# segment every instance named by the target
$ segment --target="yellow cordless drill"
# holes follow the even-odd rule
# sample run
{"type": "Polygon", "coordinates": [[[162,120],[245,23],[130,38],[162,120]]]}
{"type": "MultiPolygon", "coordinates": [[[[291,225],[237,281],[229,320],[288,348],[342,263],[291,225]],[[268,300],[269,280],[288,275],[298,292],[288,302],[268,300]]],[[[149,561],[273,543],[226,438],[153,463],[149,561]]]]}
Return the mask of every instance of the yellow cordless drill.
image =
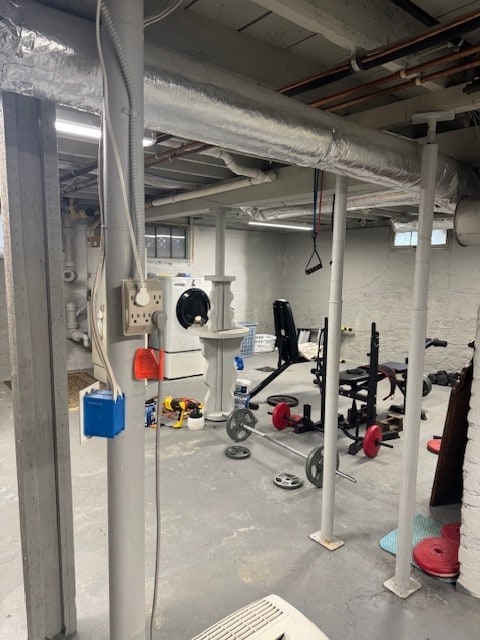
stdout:
{"type": "Polygon", "coordinates": [[[203,408],[203,403],[186,398],[175,398],[171,396],[166,396],[163,401],[163,406],[166,411],[173,412],[178,412],[178,420],[173,424],[173,428],[181,428],[185,414],[195,409],[202,410],[203,408]]]}

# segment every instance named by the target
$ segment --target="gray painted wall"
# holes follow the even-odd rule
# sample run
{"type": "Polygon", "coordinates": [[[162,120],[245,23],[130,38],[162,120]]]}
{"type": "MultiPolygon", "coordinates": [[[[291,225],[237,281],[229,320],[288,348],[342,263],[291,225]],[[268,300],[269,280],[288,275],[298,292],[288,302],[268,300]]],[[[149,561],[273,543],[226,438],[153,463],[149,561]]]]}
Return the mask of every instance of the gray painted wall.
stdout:
{"type": "MultiPolygon", "coordinates": [[[[408,351],[411,301],[415,252],[411,249],[392,249],[390,229],[382,228],[351,230],[347,234],[342,324],[353,327],[354,335],[342,339],[342,356],[363,363],[369,347],[370,322],[375,321],[380,332],[381,360],[403,360],[408,351]]],[[[432,249],[432,266],[430,286],[428,336],[448,340],[448,349],[430,348],[426,354],[426,373],[440,369],[459,370],[473,354],[466,344],[474,339],[480,282],[480,264],[478,248],[461,248],[453,238],[449,247],[432,249]]],[[[310,251],[310,241],[306,234],[296,233],[284,236],[283,284],[283,297],[290,299],[298,326],[321,326],[328,309],[331,244],[331,233],[326,233],[319,243],[324,269],[307,277],[303,270],[310,251]]]]}

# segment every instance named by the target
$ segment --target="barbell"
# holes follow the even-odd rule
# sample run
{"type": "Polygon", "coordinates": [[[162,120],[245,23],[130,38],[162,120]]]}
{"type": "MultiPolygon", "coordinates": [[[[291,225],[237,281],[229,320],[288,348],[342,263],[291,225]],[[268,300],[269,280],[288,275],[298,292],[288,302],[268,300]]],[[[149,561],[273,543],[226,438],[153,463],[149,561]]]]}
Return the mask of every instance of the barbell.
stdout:
{"type": "MultiPolygon", "coordinates": [[[[324,449],[323,445],[318,446],[308,454],[302,452],[289,445],[278,440],[256,429],[255,427],[257,420],[252,411],[247,408],[236,408],[229,416],[226,423],[226,430],[230,438],[236,442],[243,442],[253,434],[257,435],[266,440],[302,458],[306,461],[306,473],[307,477],[311,483],[320,488],[323,486],[323,471],[324,449]]],[[[339,457],[337,452],[336,467],[336,474],[356,484],[356,478],[338,470],[339,464],[339,457]]]]}

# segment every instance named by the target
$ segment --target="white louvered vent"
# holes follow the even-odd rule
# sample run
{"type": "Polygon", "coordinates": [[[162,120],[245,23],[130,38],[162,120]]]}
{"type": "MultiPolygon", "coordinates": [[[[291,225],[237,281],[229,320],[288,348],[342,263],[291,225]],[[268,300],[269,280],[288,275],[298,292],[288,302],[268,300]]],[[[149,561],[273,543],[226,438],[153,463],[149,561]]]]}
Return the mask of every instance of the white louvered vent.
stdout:
{"type": "Polygon", "coordinates": [[[326,636],[296,609],[277,596],[272,595],[255,602],[243,608],[228,616],[199,635],[191,640],[329,640],[326,636]]]}

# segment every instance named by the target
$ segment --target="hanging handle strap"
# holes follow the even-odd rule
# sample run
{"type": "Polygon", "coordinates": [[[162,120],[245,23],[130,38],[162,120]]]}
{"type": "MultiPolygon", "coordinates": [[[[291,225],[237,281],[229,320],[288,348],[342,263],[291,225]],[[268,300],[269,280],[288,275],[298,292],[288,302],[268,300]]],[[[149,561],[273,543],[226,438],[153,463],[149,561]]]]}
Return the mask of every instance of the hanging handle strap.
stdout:
{"type": "Polygon", "coordinates": [[[305,274],[309,275],[322,269],[323,265],[316,244],[320,223],[321,202],[323,193],[323,172],[315,168],[314,175],[313,204],[313,226],[312,231],[313,249],[305,267],[305,274]]]}
{"type": "Polygon", "coordinates": [[[312,254],[311,254],[305,267],[305,275],[309,275],[318,271],[322,269],[323,265],[319,254],[315,245],[312,254]]]}

